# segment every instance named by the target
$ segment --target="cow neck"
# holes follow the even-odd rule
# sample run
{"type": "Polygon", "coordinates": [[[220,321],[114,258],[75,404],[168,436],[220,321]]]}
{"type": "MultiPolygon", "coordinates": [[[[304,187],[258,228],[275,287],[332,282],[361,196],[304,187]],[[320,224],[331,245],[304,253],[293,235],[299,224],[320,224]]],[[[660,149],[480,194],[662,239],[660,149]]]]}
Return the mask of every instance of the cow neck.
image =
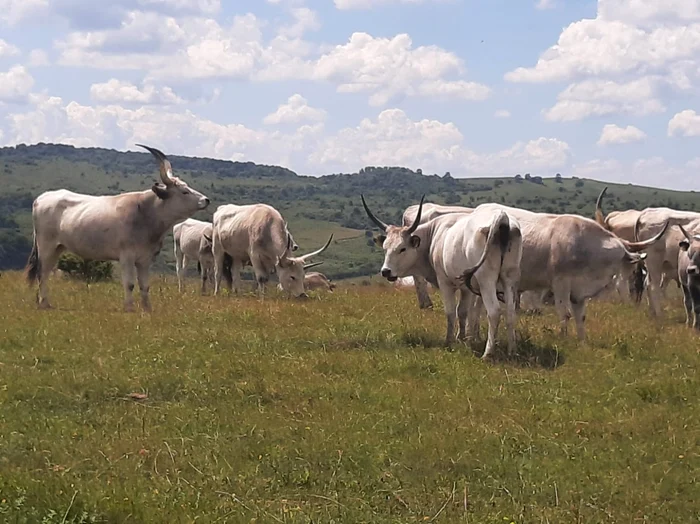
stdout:
{"type": "Polygon", "coordinates": [[[417,249],[419,257],[419,269],[418,273],[430,283],[435,286],[437,286],[437,277],[430,255],[430,247],[431,247],[434,235],[434,226],[432,220],[428,224],[424,224],[418,227],[414,234],[415,234],[422,240],[418,249],[417,249]]]}

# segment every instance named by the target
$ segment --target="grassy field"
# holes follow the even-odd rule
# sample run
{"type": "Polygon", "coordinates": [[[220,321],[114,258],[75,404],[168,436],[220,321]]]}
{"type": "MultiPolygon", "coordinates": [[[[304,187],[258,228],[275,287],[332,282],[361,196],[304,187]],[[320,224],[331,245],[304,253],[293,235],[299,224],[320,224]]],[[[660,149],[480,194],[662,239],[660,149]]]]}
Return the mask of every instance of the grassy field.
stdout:
{"type": "Polygon", "coordinates": [[[700,522],[700,341],[684,325],[679,300],[670,304],[661,330],[648,322],[645,308],[599,301],[589,304],[589,342],[559,337],[553,312],[520,318],[521,348],[517,359],[486,365],[467,346],[443,349],[444,318],[438,298],[435,311],[418,311],[413,292],[398,292],[386,286],[347,286],[300,303],[272,294],[262,302],[253,297],[199,297],[193,290],[181,298],[171,277],[153,280],[154,315],[121,313],[122,290],[117,284],[90,285],[53,280],[53,311],[37,312],[33,295],[17,273],[3,273],[0,286],[0,521],[9,523],[118,522],[306,522],[616,523],[700,522]]]}

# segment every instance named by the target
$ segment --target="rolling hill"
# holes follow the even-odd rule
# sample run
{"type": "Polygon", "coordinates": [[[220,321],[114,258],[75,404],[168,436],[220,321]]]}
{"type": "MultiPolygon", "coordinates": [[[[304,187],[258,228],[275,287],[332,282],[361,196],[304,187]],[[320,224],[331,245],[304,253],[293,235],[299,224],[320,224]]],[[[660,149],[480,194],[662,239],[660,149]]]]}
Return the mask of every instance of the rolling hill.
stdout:
{"type": "MultiPolygon", "coordinates": [[[[472,206],[491,201],[538,211],[576,213],[592,217],[596,197],[605,185],[610,186],[604,206],[605,210],[666,206],[687,210],[700,209],[700,199],[696,193],[672,191],[632,185],[607,184],[593,180],[561,177],[545,178],[525,173],[505,178],[453,178],[449,173],[429,175],[401,167],[367,167],[354,174],[332,174],[320,177],[301,176],[283,167],[169,155],[175,172],[194,187],[206,193],[213,201],[209,209],[194,216],[209,221],[216,206],[225,203],[267,203],[276,207],[288,221],[301,252],[311,251],[324,243],[330,233],[335,235],[334,242],[323,256],[324,265],[319,269],[335,280],[375,274],[383,258],[371,240],[371,229],[358,196],[363,193],[374,210],[384,221],[398,223],[404,209],[425,194],[427,201],[472,206]]],[[[45,190],[61,188],[93,194],[112,194],[149,188],[157,175],[155,163],[149,153],[131,152],[43,143],[37,145],[0,148],[0,269],[22,268],[30,251],[31,233],[31,205],[34,198],[45,190]]],[[[155,269],[162,271],[174,271],[172,239],[167,238],[155,269]]]]}

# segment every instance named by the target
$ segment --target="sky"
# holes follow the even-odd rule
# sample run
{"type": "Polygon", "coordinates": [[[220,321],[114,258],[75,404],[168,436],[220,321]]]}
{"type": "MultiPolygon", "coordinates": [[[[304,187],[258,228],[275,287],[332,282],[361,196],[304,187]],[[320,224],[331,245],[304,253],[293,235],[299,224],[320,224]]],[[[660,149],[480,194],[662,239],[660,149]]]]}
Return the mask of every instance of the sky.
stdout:
{"type": "Polygon", "coordinates": [[[136,151],[135,143],[146,143],[173,154],[281,165],[307,176],[356,171],[365,166],[405,166],[429,174],[450,172],[454,177],[511,176],[518,174],[574,176],[676,189],[700,189],[700,0],[109,0],[0,0],[0,145],[53,142],[136,151]]]}

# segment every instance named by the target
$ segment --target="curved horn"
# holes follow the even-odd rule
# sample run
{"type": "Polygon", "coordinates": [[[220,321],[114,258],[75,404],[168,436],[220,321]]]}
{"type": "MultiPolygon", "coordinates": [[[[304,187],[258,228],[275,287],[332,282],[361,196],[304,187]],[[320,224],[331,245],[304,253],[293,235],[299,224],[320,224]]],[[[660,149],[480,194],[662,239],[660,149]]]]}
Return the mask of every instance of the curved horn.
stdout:
{"type": "Polygon", "coordinates": [[[333,234],[331,234],[327,242],[323,247],[318,250],[315,251],[299,257],[302,261],[306,261],[308,259],[320,254],[321,253],[327,249],[331,242],[333,238],[333,234]]]}
{"type": "Polygon", "coordinates": [[[595,219],[601,226],[606,227],[604,218],[604,214],[601,206],[602,200],[606,192],[607,192],[608,186],[605,186],[601,192],[596,202],[595,215],[595,219]]]}
{"type": "Polygon", "coordinates": [[[667,218],[661,231],[651,238],[643,241],[637,241],[633,242],[623,241],[623,242],[628,250],[634,253],[642,251],[648,248],[656,242],[663,237],[670,224],[669,220],[667,218]]]}
{"type": "Polygon", "coordinates": [[[305,270],[318,266],[324,263],[322,260],[321,262],[317,262],[304,265],[303,268],[305,270]]]}
{"type": "Polygon", "coordinates": [[[172,175],[172,168],[170,163],[166,156],[159,150],[142,144],[136,144],[136,145],[145,149],[151,153],[159,162],[160,170],[160,176],[163,183],[168,186],[173,184],[172,175]]]}
{"type": "Polygon", "coordinates": [[[679,223],[678,226],[681,231],[685,237],[688,241],[688,242],[692,242],[693,238],[687,232],[679,223]]]}
{"type": "Polygon", "coordinates": [[[420,222],[422,214],[422,209],[425,196],[425,194],[424,194],[421,199],[417,213],[413,223],[408,230],[408,233],[411,234],[415,231],[420,224],[420,222]]]}
{"type": "Polygon", "coordinates": [[[363,195],[361,195],[362,202],[365,210],[368,216],[382,231],[386,232],[388,225],[380,220],[371,212],[366,203],[363,195]]]}

